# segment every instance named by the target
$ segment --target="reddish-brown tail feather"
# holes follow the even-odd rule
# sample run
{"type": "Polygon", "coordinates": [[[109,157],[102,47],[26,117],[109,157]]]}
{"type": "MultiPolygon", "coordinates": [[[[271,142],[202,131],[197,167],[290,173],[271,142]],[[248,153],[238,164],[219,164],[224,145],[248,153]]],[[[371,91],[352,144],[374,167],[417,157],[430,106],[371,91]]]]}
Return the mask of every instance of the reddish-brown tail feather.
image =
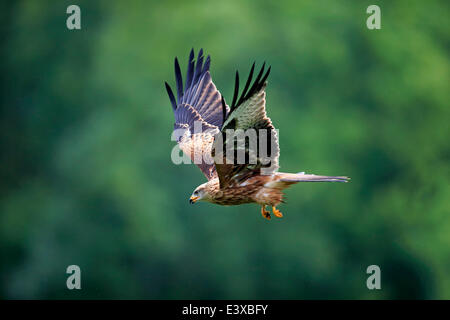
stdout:
{"type": "Polygon", "coordinates": [[[267,187],[277,188],[282,189],[286,188],[291,185],[300,182],[348,182],[351,178],[344,176],[325,176],[310,174],[306,174],[302,172],[297,174],[289,173],[277,173],[275,179],[267,184],[267,187]]]}

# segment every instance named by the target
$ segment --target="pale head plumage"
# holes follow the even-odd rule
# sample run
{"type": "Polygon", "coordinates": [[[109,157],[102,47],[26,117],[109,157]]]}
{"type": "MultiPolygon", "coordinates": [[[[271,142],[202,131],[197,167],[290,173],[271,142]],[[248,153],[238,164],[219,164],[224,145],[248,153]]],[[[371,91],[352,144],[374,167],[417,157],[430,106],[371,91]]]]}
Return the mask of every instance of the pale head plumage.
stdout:
{"type": "Polygon", "coordinates": [[[214,200],[216,196],[219,191],[219,182],[218,178],[214,178],[205,183],[202,184],[197,187],[196,187],[191,196],[189,201],[192,204],[198,201],[214,202],[214,200]]]}

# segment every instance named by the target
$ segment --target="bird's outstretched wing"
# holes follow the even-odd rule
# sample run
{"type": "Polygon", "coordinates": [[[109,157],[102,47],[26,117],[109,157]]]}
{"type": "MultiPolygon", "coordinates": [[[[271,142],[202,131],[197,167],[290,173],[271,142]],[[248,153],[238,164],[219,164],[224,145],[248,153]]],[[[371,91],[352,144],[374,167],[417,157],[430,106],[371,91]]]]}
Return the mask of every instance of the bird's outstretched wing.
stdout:
{"type": "Polygon", "coordinates": [[[206,158],[211,155],[211,149],[214,139],[214,135],[218,133],[224,119],[223,114],[223,110],[229,110],[228,106],[222,106],[222,100],[221,95],[212,81],[209,70],[210,64],[210,59],[209,55],[204,62],[203,50],[201,49],[198,54],[197,61],[194,61],[194,52],[192,48],[189,58],[184,89],[183,88],[183,82],[178,59],[175,58],[176,99],[170,86],[166,82],[165,85],[171,102],[175,117],[174,132],[178,143],[183,152],[189,156],[209,180],[217,176],[214,164],[212,160],[206,158]]]}
{"type": "Polygon", "coordinates": [[[266,80],[270,72],[270,66],[265,72],[265,63],[253,82],[252,80],[255,69],[255,63],[253,65],[243,90],[239,98],[239,75],[236,71],[235,89],[232,103],[229,112],[223,100],[223,112],[226,116],[221,129],[221,137],[220,142],[224,147],[218,146],[216,137],[213,152],[221,188],[240,183],[253,175],[270,174],[278,170],[279,148],[277,133],[270,119],[266,116],[265,101],[265,94],[266,80]],[[231,139],[227,133],[228,128],[236,131],[240,129],[248,136],[240,148],[232,136],[231,139]],[[242,164],[242,157],[238,158],[241,150],[245,155],[245,160],[242,164]],[[226,150],[232,150],[232,153],[226,150]]]}

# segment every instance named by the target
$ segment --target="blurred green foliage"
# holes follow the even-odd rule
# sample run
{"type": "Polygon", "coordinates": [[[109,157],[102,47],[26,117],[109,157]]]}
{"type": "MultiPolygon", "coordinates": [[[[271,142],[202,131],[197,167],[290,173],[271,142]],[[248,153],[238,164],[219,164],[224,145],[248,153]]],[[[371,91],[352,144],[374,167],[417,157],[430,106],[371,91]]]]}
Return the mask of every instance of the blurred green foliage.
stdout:
{"type": "Polygon", "coordinates": [[[187,299],[210,298],[300,299],[318,298],[373,299],[396,298],[450,298],[449,105],[449,1],[234,1],[78,1],[82,14],[82,30],[72,32],[66,28],[66,9],[71,1],[12,1],[0,3],[1,40],[0,288],[0,298],[112,298],[187,299]],[[269,115],[280,130],[281,171],[352,176],[350,184],[301,184],[287,190],[287,204],[280,207],[286,217],[268,222],[261,218],[257,205],[222,207],[203,203],[192,206],[187,201],[193,189],[205,179],[195,166],[175,166],[170,160],[173,115],[162,81],[174,83],[173,58],[179,56],[184,70],[190,48],[204,48],[212,58],[211,72],[217,86],[228,100],[232,96],[234,72],[238,68],[245,75],[254,60],[272,65],[267,101],[269,115]],[[82,267],[82,290],[67,291],[65,270],[70,263],[82,267]],[[366,287],[366,268],[373,263],[382,267],[382,290],[369,291],[366,287]],[[366,7],[378,3],[382,13],[382,30],[366,29],[366,7]]]}

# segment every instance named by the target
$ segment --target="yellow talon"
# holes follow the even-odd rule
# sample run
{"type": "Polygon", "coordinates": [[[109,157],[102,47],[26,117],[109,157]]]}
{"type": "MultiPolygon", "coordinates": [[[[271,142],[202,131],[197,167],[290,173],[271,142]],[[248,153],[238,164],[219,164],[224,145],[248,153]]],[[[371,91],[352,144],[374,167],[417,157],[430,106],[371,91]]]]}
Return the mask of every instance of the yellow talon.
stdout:
{"type": "Polygon", "coordinates": [[[283,217],[283,214],[279,211],[281,210],[276,209],[273,205],[272,210],[273,213],[276,217],[281,218],[283,217]]]}
{"type": "Polygon", "coordinates": [[[271,219],[270,212],[266,210],[265,211],[265,206],[266,205],[262,206],[261,213],[264,218],[268,220],[270,220],[271,219]]]}

